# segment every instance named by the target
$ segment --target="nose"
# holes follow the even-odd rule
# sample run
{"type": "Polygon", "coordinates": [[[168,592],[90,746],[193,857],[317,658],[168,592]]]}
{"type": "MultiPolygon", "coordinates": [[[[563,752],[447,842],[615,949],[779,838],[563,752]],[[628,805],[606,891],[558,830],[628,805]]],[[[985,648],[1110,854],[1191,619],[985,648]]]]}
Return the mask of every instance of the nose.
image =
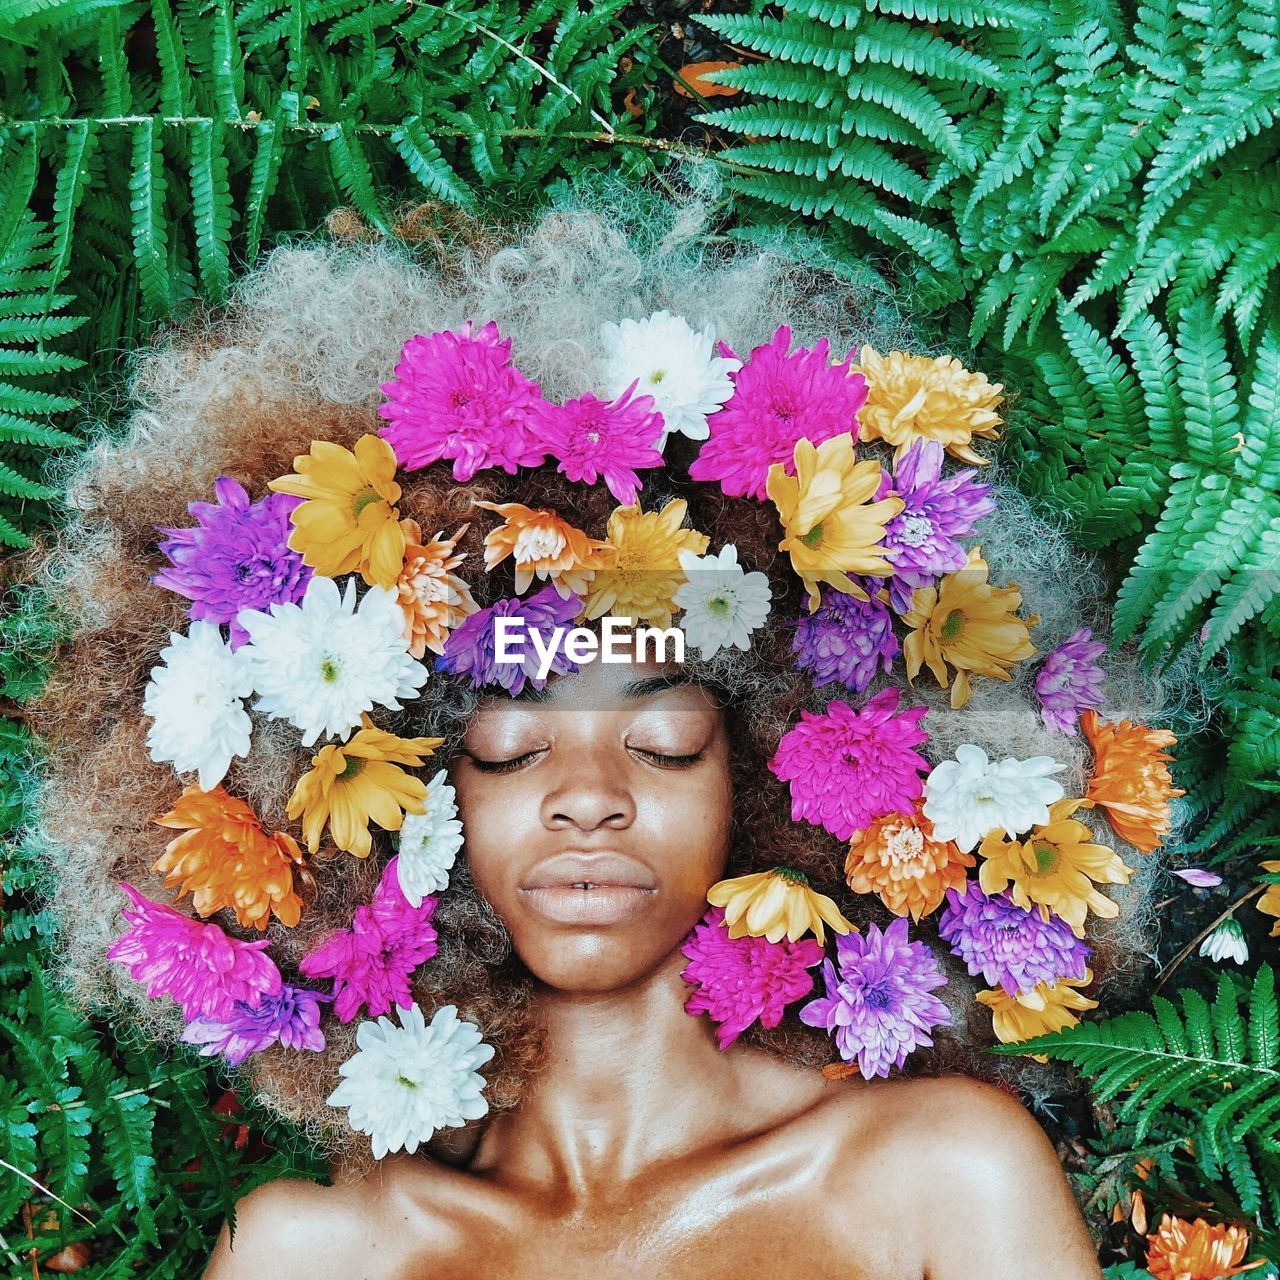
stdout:
{"type": "Polygon", "coordinates": [[[610,760],[606,751],[596,750],[568,753],[562,757],[556,778],[540,804],[543,825],[550,830],[624,830],[634,822],[636,814],[635,800],[628,780],[625,762],[610,760]]]}

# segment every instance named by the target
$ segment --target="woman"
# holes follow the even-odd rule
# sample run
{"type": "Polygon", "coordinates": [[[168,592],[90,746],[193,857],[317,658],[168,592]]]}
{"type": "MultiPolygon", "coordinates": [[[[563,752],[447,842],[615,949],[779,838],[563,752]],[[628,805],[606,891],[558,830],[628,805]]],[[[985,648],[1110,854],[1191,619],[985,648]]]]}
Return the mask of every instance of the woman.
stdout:
{"type": "MultiPolygon", "coordinates": [[[[930,667],[907,685],[882,600],[874,638],[833,648],[832,579],[809,558],[823,531],[809,527],[780,555],[779,500],[695,475],[714,450],[673,433],[657,466],[632,459],[651,538],[707,561],[731,547],[770,598],[746,645],[703,646],[683,662],[558,665],[548,681],[495,676],[491,658],[456,644],[473,621],[530,592],[501,537],[528,503],[550,511],[590,543],[625,521],[625,449],[598,459],[601,476],[570,476],[566,461],[480,466],[466,430],[448,435],[440,453],[376,478],[350,504],[369,553],[360,571],[374,581],[383,538],[398,538],[394,569],[435,553],[436,578],[401,592],[413,637],[442,655],[430,680],[402,652],[374,660],[358,645],[316,667],[322,682],[391,681],[366,728],[409,751],[400,809],[355,832],[311,804],[319,790],[359,778],[361,766],[322,744],[359,726],[287,708],[306,665],[286,660],[252,714],[252,750],[193,755],[180,717],[165,725],[158,653],[201,616],[241,627],[250,654],[266,653],[276,611],[309,605],[298,562],[260,547],[208,596],[211,537],[192,533],[186,507],[216,488],[224,510],[271,492],[319,504],[303,458],[374,459],[379,422],[416,375],[404,341],[481,342],[462,320],[491,318],[515,340],[514,396],[540,386],[532,414],[596,413],[581,393],[603,382],[602,324],[665,306],[731,338],[736,357],[706,355],[704,392],[745,360],[766,384],[769,424],[838,418],[859,386],[848,365],[827,364],[866,342],[907,346],[883,295],[771,252],[712,258],[699,247],[698,202],[671,214],[652,201],[632,203],[630,231],[592,212],[552,213],[508,246],[453,244],[425,271],[388,249],[283,249],[248,279],[218,323],[180,333],[141,359],[133,388],[141,406],[121,438],[101,440],[68,478],[72,521],[38,566],[71,632],[37,714],[50,756],[40,818],[52,850],[69,977],[86,1002],[127,1008],[155,1035],[194,1041],[242,1066],[258,1096],[311,1131],[334,1156],[335,1187],[274,1183],[246,1198],[216,1247],[210,1277],[307,1268],[337,1275],[811,1274],[815,1267],[850,1276],[1097,1276],[1087,1236],[1050,1144],[1012,1095],[959,1075],[1000,1076],[1038,1097],[1054,1087],[1039,1069],[974,1053],[992,1038],[1027,1039],[1036,1020],[957,944],[955,961],[936,933],[946,889],[968,891],[971,853],[907,839],[854,867],[850,842],[891,759],[909,780],[971,744],[1018,763],[1050,758],[1065,797],[1083,796],[1093,759],[1082,737],[1053,726],[1025,651],[1046,653],[1105,616],[1104,583],[1013,491],[948,472],[958,520],[1001,586],[1003,658],[987,676],[930,667]],[[371,1020],[411,1004],[478,1028],[467,1101],[410,1144],[346,1116],[361,999],[371,1020]],[[262,942],[296,983],[295,1036],[239,1053],[223,1013],[176,1005],[180,980],[120,932],[121,882],[177,938],[207,929],[171,891],[203,893],[241,959],[262,942]],[[841,942],[778,934],[749,943],[778,948],[802,986],[731,1029],[699,947],[728,945],[736,879],[777,867],[840,899],[824,917],[841,942]],[[447,769],[466,841],[444,891],[395,899],[415,963],[355,994],[339,973],[393,890],[390,828],[443,788],[447,769]],[[177,786],[201,766],[183,801],[224,786],[290,873],[251,909],[209,870],[196,891],[177,786]],[[894,1024],[871,1058],[842,1038],[834,952],[886,946],[907,918],[930,943],[893,944],[917,983],[907,999],[864,988],[866,1018],[894,1024]],[[781,760],[798,727],[833,704],[833,687],[864,735],[863,775],[811,748],[781,760]],[[273,604],[216,616],[245,583],[267,583],[273,604]],[[846,783],[804,799],[803,773],[843,768],[846,783]],[[803,326],[801,356],[775,333],[779,314],[803,326]],[[883,1079],[914,1048],[914,1077],[883,1079]],[[432,752],[430,787],[409,779],[432,752]],[[994,989],[972,1000],[980,969],[994,989]]],[[[1065,823],[1103,857],[1109,891],[1070,899],[1079,934],[1048,917],[1034,953],[1069,959],[1048,1005],[1061,1026],[1092,1004],[1077,988],[1121,980],[1137,946],[1151,867],[1087,807],[1065,823]]],[[[637,573],[622,562],[590,617],[659,615],[674,567],[637,573]]],[[[1152,717],[1161,697],[1129,661],[1113,661],[1092,703],[1109,720],[1152,717]]],[[[478,376],[451,384],[444,399],[461,415],[493,385],[478,376]]],[[[981,401],[966,408],[978,436],[993,437],[990,386],[960,382],[981,401]]],[[[895,493],[864,496],[883,524],[906,509],[895,493]]],[[[908,474],[883,444],[874,447],[904,493],[908,474]]],[[[922,517],[913,511],[902,545],[922,546],[922,517]]],[[[394,407],[384,433],[403,446],[394,407]]]]}
{"type": "Polygon", "coordinates": [[[706,891],[724,872],[733,817],[725,710],[696,683],[654,687],[660,667],[597,664],[550,683],[546,700],[489,702],[472,718],[454,774],[472,878],[509,928],[516,951],[536,979],[550,1069],[533,1084],[518,1110],[492,1122],[458,1168],[411,1157],[389,1158],[363,1179],[326,1189],[299,1182],[270,1183],[240,1202],[234,1242],[225,1228],[206,1276],[210,1280],[257,1276],[475,1277],[790,1276],[1071,1279],[1099,1275],[1089,1240],[1050,1143],[1024,1109],[1004,1092],[955,1075],[850,1086],[789,1066],[745,1044],[721,1054],[706,1022],[686,1015],[681,944],[705,910],[706,891]]]}

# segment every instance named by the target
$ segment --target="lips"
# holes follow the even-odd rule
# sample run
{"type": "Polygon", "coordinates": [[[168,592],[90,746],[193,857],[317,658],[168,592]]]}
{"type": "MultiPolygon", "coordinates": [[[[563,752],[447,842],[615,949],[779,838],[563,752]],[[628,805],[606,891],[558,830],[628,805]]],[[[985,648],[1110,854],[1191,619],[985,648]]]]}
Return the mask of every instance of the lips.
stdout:
{"type": "Polygon", "coordinates": [[[657,885],[653,874],[638,860],[616,853],[578,853],[566,852],[539,862],[526,877],[520,888],[521,897],[535,913],[554,923],[603,925],[621,923],[643,913],[657,899],[657,885]]]}

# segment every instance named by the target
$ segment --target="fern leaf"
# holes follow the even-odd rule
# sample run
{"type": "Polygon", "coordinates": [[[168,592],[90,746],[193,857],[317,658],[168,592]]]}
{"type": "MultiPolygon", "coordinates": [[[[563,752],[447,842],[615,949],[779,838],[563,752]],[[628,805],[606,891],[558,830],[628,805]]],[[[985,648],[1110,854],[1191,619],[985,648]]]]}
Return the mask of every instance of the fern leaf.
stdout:
{"type": "Polygon", "coordinates": [[[191,184],[197,253],[201,288],[204,296],[219,304],[225,297],[230,275],[230,244],[233,213],[221,123],[201,121],[192,130],[191,184]]]}
{"type": "Polygon", "coordinates": [[[1177,331],[1179,379],[1185,405],[1186,455],[1191,462],[1214,468],[1233,469],[1232,455],[1239,449],[1235,433],[1238,411],[1235,380],[1221,329],[1213,321],[1206,298],[1183,312],[1177,331]]]}
{"type": "Polygon", "coordinates": [[[173,290],[168,263],[167,222],[164,211],[166,185],[158,122],[151,117],[133,126],[132,170],[129,185],[131,200],[134,256],[145,309],[154,314],[166,310],[171,303],[173,290]]]}
{"type": "Polygon", "coordinates": [[[469,188],[449,164],[419,118],[415,116],[405,121],[402,127],[392,132],[390,139],[414,176],[425,189],[440,199],[461,207],[468,207],[474,204],[474,197],[469,188]]]}

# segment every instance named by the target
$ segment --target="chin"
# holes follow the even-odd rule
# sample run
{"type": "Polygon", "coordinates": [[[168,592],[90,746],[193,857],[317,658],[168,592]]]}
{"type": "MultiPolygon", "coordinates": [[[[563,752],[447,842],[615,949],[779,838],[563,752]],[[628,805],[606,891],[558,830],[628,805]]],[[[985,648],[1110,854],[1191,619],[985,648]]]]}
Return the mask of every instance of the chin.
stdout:
{"type": "Polygon", "coordinates": [[[685,933],[669,939],[669,945],[655,944],[653,934],[643,937],[597,932],[515,939],[515,951],[532,976],[547,987],[564,993],[601,994],[618,991],[646,979],[675,957],[683,968],[684,957],[678,952],[685,933]]]}

